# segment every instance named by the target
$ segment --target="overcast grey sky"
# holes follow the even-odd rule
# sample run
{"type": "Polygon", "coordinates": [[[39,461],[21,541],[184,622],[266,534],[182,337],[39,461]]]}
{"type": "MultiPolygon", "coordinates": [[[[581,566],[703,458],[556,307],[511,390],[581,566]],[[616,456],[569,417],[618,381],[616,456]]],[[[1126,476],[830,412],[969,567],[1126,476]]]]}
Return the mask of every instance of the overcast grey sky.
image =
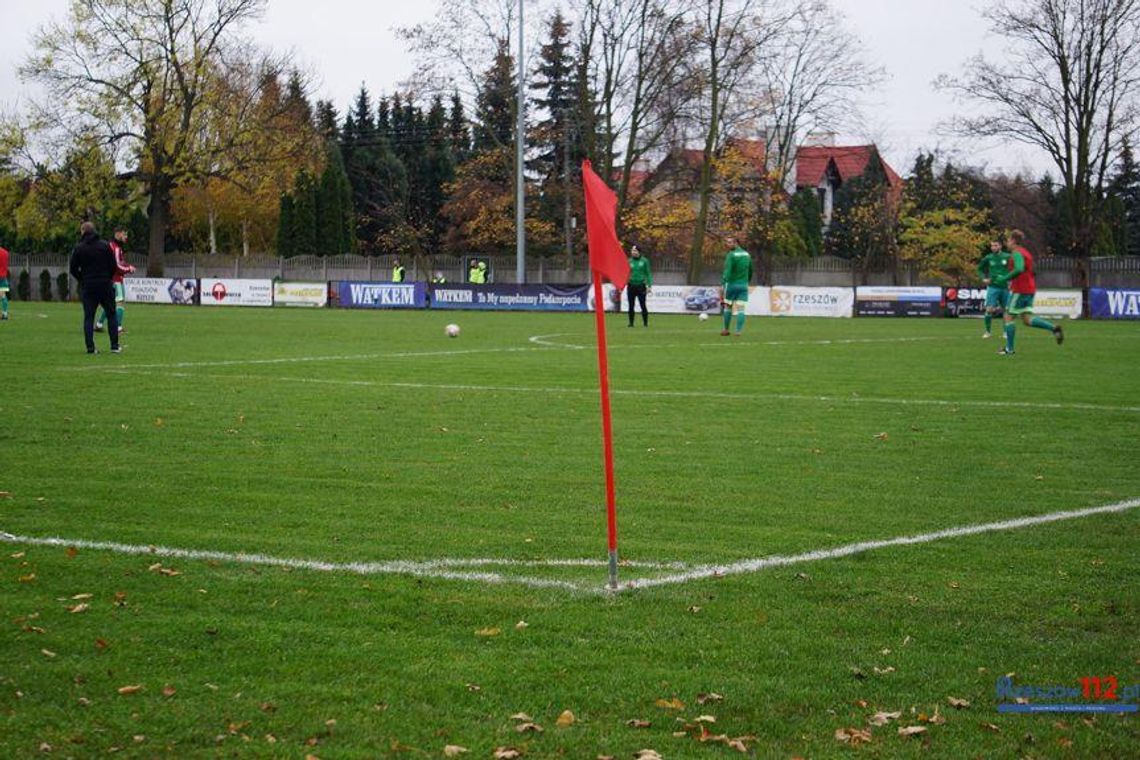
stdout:
{"type": "MultiPolygon", "coordinates": [[[[863,41],[871,61],[885,68],[890,79],[866,100],[866,128],[842,136],[843,141],[876,141],[895,170],[906,174],[918,149],[940,149],[963,163],[1011,171],[1026,169],[1039,174],[1049,168],[1044,156],[1019,145],[971,145],[937,135],[936,124],[962,108],[930,84],[939,74],[960,72],[963,61],[983,49],[992,54],[999,49],[999,41],[990,36],[980,10],[982,4],[952,0],[831,0],[863,41]]],[[[316,97],[329,98],[343,111],[363,81],[373,92],[390,92],[411,73],[411,58],[392,28],[431,19],[438,0],[364,2],[360,0],[270,0],[265,18],[250,31],[262,43],[279,50],[292,50],[316,79],[316,97]]],[[[5,43],[0,52],[0,108],[10,112],[26,92],[19,82],[15,69],[30,50],[33,30],[51,18],[64,18],[69,0],[1,0],[0,25],[5,31],[5,43]]]]}

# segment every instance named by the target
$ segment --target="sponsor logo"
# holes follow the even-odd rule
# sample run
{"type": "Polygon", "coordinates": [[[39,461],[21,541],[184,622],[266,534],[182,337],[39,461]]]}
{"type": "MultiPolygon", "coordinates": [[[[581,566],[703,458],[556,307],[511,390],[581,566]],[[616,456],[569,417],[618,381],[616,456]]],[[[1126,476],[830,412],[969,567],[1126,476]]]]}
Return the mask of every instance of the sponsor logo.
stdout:
{"type": "Polygon", "coordinates": [[[415,306],[414,288],[409,287],[396,287],[381,285],[370,285],[354,283],[349,286],[353,303],[387,306],[415,306]]]}
{"type": "Polygon", "coordinates": [[[473,303],[474,299],[474,292],[468,289],[437,289],[433,290],[433,298],[436,302],[443,303],[473,303]]]}
{"type": "Polygon", "coordinates": [[[211,296],[217,301],[223,301],[227,295],[227,290],[223,282],[216,282],[211,289],[211,296]]]}
{"type": "Polygon", "coordinates": [[[1108,290],[1106,293],[1110,314],[1114,316],[1140,317],[1140,291],[1108,290]]]}

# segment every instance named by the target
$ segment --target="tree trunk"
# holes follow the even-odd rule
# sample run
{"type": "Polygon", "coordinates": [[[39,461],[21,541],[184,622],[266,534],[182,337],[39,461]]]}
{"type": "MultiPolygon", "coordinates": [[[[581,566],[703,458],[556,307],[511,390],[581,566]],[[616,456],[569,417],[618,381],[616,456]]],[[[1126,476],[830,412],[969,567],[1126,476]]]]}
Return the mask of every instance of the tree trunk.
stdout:
{"type": "Polygon", "coordinates": [[[248,220],[243,218],[242,223],[242,248],[244,257],[248,257],[249,253],[248,220]]]}
{"type": "Polygon", "coordinates": [[[209,239],[209,250],[212,255],[217,255],[216,234],[215,213],[212,207],[208,211],[209,239]]]}
{"type": "Polygon", "coordinates": [[[156,184],[151,187],[150,201],[148,206],[149,230],[147,275],[151,277],[164,277],[165,240],[169,219],[170,201],[169,188],[162,184],[156,184]]]}

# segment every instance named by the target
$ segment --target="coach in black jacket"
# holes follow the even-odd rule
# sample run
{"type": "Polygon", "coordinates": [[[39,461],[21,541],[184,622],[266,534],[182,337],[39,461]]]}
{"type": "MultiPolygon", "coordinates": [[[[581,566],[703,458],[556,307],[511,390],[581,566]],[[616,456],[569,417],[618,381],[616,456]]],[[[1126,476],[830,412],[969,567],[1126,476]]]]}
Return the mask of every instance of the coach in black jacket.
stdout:
{"type": "Polygon", "coordinates": [[[81,238],[71,254],[69,268],[71,275],[79,281],[84,314],[84,337],[88,355],[97,353],[94,341],[94,318],[98,307],[102,306],[107,316],[108,332],[113,353],[120,353],[118,322],[115,307],[112,281],[117,269],[115,255],[107,242],[99,238],[92,222],[85,222],[80,226],[81,238]]]}

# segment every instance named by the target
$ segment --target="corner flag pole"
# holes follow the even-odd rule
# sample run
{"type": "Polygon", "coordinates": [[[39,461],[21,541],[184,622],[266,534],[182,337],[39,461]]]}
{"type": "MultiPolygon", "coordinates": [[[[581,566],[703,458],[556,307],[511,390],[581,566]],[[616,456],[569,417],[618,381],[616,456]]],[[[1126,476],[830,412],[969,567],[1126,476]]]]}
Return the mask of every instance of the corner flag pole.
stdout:
{"type": "Polygon", "coordinates": [[[609,564],[609,587],[615,591],[618,586],[617,522],[616,516],[612,421],[610,403],[607,350],[604,313],[605,309],[601,276],[598,272],[592,271],[593,282],[597,338],[603,437],[604,462],[606,486],[609,564]]]}

